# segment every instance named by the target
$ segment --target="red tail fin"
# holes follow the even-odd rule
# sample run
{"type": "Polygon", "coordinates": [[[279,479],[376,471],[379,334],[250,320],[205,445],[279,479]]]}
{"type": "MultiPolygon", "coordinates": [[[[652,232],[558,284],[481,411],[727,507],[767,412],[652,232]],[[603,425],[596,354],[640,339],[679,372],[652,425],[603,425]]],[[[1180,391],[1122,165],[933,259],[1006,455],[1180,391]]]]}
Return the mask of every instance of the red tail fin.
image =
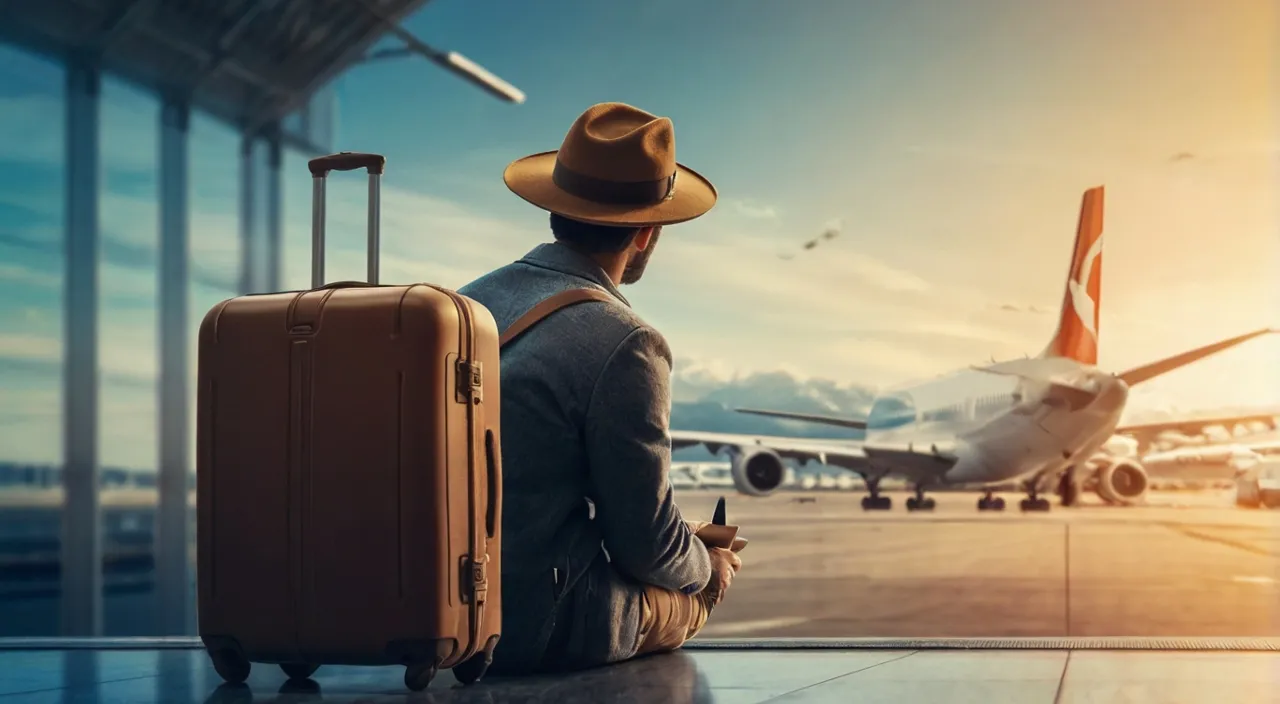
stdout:
{"type": "Polygon", "coordinates": [[[1102,260],[1102,244],[1104,187],[1098,186],[1085,191],[1081,206],[1072,261],[1069,270],[1056,334],[1042,354],[1046,357],[1063,357],[1094,366],[1097,362],[1102,260]]]}

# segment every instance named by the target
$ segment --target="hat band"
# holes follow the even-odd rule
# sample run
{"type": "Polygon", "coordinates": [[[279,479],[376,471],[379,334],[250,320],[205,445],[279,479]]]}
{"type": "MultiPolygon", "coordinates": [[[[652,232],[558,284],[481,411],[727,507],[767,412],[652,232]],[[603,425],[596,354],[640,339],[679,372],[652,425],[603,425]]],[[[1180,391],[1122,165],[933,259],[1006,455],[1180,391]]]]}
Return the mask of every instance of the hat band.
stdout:
{"type": "Polygon", "coordinates": [[[642,205],[659,203],[674,195],[677,172],[673,171],[670,176],[650,181],[621,182],[601,179],[575,171],[565,166],[557,158],[552,175],[552,180],[560,189],[574,196],[598,203],[620,205],[642,205]]]}

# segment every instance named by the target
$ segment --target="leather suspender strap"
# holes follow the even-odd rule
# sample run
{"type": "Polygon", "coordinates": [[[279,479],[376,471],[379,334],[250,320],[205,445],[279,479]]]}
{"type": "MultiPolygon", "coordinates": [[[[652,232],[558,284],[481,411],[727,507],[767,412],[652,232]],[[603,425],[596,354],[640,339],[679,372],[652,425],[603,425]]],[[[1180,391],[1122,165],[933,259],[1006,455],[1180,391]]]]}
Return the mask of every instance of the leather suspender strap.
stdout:
{"type": "Polygon", "coordinates": [[[593,300],[605,302],[616,301],[614,297],[604,291],[588,288],[577,288],[568,290],[555,294],[540,302],[513,323],[500,337],[499,343],[501,348],[521,335],[534,325],[549,315],[565,307],[576,304],[593,300]]]}

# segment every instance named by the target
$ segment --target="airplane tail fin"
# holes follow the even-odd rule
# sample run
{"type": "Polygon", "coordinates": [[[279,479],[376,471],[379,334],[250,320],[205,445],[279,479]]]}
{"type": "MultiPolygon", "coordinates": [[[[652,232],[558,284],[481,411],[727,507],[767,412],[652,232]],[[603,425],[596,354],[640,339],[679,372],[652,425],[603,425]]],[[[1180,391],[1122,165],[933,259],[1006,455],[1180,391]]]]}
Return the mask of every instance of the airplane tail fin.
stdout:
{"type": "Polygon", "coordinates": [[[1097,365],[1102,259],[1104,187],[1098,186],[1084,191],[1080,210],[1072,261],[1069,269],[1063,297],[1058,328],[1053,338],[1040,357],[1064,357],[1089,365],[1097,365]]]}

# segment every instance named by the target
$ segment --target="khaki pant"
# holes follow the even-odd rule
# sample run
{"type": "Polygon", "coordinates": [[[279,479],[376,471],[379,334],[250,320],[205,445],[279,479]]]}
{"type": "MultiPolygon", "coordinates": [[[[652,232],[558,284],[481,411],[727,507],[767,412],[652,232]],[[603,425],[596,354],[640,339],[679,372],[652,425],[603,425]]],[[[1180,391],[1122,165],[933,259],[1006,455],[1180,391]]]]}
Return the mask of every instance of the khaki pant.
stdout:
{"type": "MultiPolygon", "coordinates": [[[[646,584],[642,597],[641,643],[637,655],[672,650],[678,648],[700,631],[705,624],[713,607],[719,600],[705,590],[696,594],[689,595],[646,584]]],[[[737,533],[737,526],[711,526],[707,522],[685,521],[691,531],[710,547],[730,547],[737,533]]]]}
{"type": "Polygon", "coordinates": [[[710,597],[706,590],[692,595],[685,594],[646,584],[642,595],[641,642],[637,655],[673,650],[680,647],[689,639],[695,636],[705,624],[712,609],[710,597]]]}

